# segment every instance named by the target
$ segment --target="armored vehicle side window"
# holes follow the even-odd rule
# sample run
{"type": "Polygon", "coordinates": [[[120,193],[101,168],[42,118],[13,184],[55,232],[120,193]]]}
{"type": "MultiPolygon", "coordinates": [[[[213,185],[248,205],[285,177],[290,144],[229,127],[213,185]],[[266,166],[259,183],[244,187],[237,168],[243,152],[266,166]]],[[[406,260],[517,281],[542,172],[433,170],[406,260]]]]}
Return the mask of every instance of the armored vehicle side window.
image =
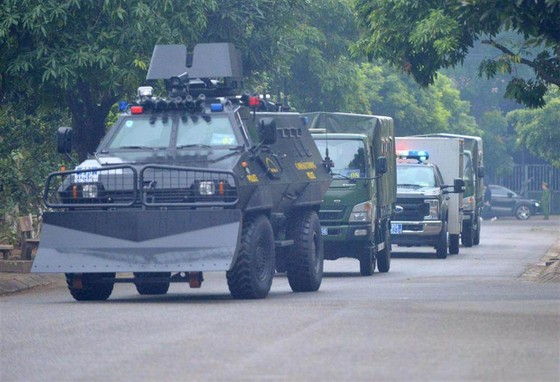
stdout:
{"type": "Polygon", "coordinates": [[[363,142],[360,140],[349,140],[333,139],[331,140],[316,140],[316,144],[320,152],[324,155],[328,144],[329,156],[334,163],[333,173],[337,173],[350,178],[366,177],[366,161],[365,148],[363,142]]]}
{"type": "Polygon", "coordinates": [[[164,148],[169,147],[172,129],[172,124],[171,120],[158,119],[152,123],[146,118],[133,118],[124,120],[118,131],[116,133],[109,145],[109,149],[144,148],[164,148]]]}
{"type": "Polygon", "coordinates": [[[238,143],[231,124],[230,119],[226,116],[213,115],[213,116],[204,118],[200,117],[195,118],[191,117],[184,120],[180,120],[178,125],[177,140],[177,148],[200,145],[209,146],[222,146],[237,145],[238,143]]]}
{"type": "Polygon", "coordinates": [[[398,185],[414,185],[422,187],[436,187],[436,181],[434,171],[432,167],[424,166],[414,166],[399,165],[397,168],[397,181],[398,185]]]}

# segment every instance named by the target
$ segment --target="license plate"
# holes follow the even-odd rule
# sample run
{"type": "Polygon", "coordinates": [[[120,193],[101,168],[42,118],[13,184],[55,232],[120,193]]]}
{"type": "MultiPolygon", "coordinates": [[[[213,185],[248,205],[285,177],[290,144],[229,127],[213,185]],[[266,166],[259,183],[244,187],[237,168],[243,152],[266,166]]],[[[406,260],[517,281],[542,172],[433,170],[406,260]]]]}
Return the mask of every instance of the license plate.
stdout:
{"type": "Polygon", "coordinates": [[[391,223],[391,234],[402,234],[402,224],[395,223],[391,223]]]}
{"type": "Polygon", "coordinates": [[[329,235],[328,234],[328,228],[326,227],[321,227],[321,232],[323,236],[329,235]]]}

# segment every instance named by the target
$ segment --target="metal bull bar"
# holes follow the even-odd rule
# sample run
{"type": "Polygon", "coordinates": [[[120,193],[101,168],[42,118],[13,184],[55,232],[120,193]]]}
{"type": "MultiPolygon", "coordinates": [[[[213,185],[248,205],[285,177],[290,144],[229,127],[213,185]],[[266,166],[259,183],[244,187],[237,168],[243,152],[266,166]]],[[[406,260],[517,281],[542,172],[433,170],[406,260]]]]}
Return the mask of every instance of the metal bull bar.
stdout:
{"type": "Polygon", "coordinates": [[[229,270],[235,261],[236,250],[240,235],[241,211],[232,207],[238,202],[237,190],[233,173],[226,171],[169,166],[149,165],[137,169],[129,164],[92,169],[80,169],[72,171],[54,173],[48,176],[45,191],[45,203],[48,207],[61,210],[44,213],[40,246],[32,268],[32,272],[72,273],[105,272],[220,271],[229,270]],[[196,209],[192,207],[226,207],[196,209]]]}

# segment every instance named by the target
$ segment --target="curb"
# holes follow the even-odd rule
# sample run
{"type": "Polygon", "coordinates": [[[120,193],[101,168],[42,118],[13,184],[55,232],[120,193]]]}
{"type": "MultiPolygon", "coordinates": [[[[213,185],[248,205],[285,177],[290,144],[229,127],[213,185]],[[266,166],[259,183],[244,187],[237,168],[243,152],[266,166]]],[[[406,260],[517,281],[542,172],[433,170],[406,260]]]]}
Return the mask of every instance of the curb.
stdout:
{"type": "Polygon", "coordinates": [[[545,255],[541,258],[539,263],[530,267],[523,273],[522,278],[532,281],[547,283],[560,283],[560,238],[551,246],[545,255]]]}

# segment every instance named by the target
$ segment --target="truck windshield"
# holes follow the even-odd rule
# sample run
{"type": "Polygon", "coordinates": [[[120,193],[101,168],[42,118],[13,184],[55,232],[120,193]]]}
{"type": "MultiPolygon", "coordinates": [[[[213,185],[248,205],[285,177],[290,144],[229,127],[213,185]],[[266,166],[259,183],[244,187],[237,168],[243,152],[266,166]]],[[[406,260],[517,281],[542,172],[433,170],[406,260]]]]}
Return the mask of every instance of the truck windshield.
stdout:
{"type": "Polygon", "coordinates": [[[332,139],[326,140],[316,139],[316,144],[321,154],[325,157],[327,146],[329,156],[334,164],[332,171],[335,176],[338,174],[344,177],[351,178],[366,177],[366,160],[364,144],[361,140],[352,140],[332,139]]]}
{"type": "Polygon", "coordinates": [[[229,146],[239,145],[237,139],[234,133],[232,125],[229,118],[224,115],[214,115],[212,116],[205,116],[205,118],[193,116],[186,119],[179,119],[177,137],[177,148],[202,147],[229,146]]]}
{"type": "Polygon", "coordinates": [[[165,119],[160,118],[150,123],[149,118],[133,118],[125,120],[109,144],[109,149],[142,149],[149,148],[154,149],[163,148],[167,148],[170,144],[172,128],[172,123],[171,119],[165,119]]]}
{"type": "Polygon", "coordinates": [[[436,185],[435,176],[433,168],[425,166],[417,166],[397,165],[397,186],[435,187],[436,185]]]}

